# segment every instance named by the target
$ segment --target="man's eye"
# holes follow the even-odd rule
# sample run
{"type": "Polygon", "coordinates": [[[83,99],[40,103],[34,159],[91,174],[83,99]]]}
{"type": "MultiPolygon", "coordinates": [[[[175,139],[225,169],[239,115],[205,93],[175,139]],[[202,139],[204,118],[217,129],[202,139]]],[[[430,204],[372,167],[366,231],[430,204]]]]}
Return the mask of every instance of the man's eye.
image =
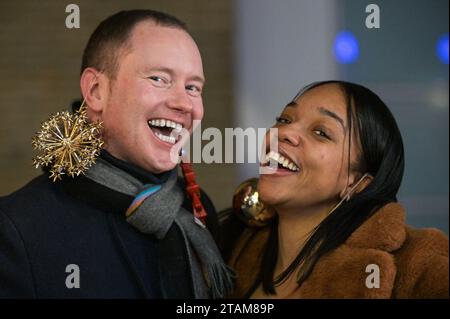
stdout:
{"type": "Polygon", "coordinates": [[[186,85],[186,90],[188,91],[190,95],[194,96],[198,96],[201,95],[202,91],[202,90],[199,86],[193,85],[188,85],[187,87],[186,85]]]}
{"type": "Polygon", "coordinates": [[[161,82],[165,80],[161,77],[157,76],[150,76],[149,78],[154,81],[157,82],[161,82]]]}
{"type": "Polygon", "coordinates": [[[290,122],[290,120],[283,117],[276,117],[276,123],[279,124],[289,124],[290,122]]]}
{"type": "Polygon", "coordinates": [[[171,83],[166,78],[158,76],[150,76],[149,79],[152,80],[153,84],[158,87],[166,87],[171,83]]]}

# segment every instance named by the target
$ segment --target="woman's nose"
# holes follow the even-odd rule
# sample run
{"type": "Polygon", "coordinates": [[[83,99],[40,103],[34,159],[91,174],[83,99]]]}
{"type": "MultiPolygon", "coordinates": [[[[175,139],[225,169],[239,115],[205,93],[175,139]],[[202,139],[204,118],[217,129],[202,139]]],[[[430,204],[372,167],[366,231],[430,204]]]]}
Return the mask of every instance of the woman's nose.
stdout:
{"type": "Polygon", "coordinates": [[[297,146],[300,144],[301,140],[299,129],[294,128],[289,125],[285,125],[287,126],[279,127],[278,130],[278,139],[279,143],[285,143],[289,144],[293,146],[297,146]]]}

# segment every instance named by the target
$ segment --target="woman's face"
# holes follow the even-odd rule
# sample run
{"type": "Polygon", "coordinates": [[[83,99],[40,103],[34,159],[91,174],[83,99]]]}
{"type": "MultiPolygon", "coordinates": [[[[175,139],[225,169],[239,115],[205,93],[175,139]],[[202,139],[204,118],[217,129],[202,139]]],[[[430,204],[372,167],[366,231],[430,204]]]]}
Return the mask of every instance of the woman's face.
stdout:
{"type": "MultiPolygon", "coordinates": [[[[346,101],[345,97],[340,87],[336,84],[325,84],[308,91],[285,107],[277,121],[274,127],[278,129],[278,155],[272,153],[269,157],[279,161],[280,156],[288,159],[288,168],[280,168],[280,164],[271,174],[261,174],[258,186],[258,190],[262,200],[273,207],[291,210],[323,211],[329,209],[338,202],[345,192],[361,175],[351,171],[348,176],[349,136],[346,101]],[[290,160],[295,166],[289,165],[290,160]]],[[[355,163],[358,155],[356,139],[353,134],[350,155],[351,163],[355,163]]],[[[267,149],[266,158],[269,153],[267,149]]],[[[270,138],[266,134],[266,139],[270,138]]]]}

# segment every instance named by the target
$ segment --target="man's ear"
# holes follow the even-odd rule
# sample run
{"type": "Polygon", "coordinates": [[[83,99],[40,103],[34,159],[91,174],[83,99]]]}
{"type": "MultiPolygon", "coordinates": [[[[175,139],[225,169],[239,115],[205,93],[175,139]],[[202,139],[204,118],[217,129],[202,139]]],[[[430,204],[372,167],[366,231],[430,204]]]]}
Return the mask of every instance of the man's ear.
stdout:
{"type": "Polygon", "coordinates": [[[365,173],[367,174],[357,176],[357,174],[353,180],[340,194],[341,199],[346,198],[350,199],[354,194],[357,194],[364,190],[372,181],[373,180],[373,176],[368,173],[365,173]]]}
{"type": "Polygon", "coordinates": [[[83,97],[84,97],[87,108],[87,112],[90,119],[95,121],[100,120],[108,99],[109,89],[109,81],[106,75],[105,75],[94,68],[90,67],[83,70],[80,80],[80,85],[83,97]]]}

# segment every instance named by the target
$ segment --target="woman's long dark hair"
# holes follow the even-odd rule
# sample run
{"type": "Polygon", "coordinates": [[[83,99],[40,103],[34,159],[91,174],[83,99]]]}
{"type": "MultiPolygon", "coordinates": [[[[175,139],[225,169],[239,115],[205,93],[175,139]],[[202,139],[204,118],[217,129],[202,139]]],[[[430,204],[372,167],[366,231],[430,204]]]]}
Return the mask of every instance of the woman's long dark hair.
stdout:
{"type": "Polygon", "coordinates": [[[337,84],[342,90],[346,99],[349,128],[349,145],[351,145],[352,128],[357,130],[361,146],[361,153],[358,159],[357,170],[362,174],[367,172],[373,176],[372,182],[361,192],[354,195],[350,201],[344,203],[321,222],[311,234],[305,245],[288,268],[286,269],[274,280],[274,272],[278,250],[278,220],[273,221],[271,233],[262,260],[261,271],[259,279],[262,284],[264,291],[268,294],[275,294],[275,286],[282,283],[297,270],[299,270],[298,284],[301,285],[311,273],[317,261],[324,255],[332,251],[345,242],[350,235],[365,221],[380,208],[388,203],[397,201],[396,196],[400,186],[404,170],[404,151],[402,139],[399,129],[391,112],[381,99],[374,93],[361,85],[340,81],[328,81],[314,83],[302,89],[296,98],[314,88],[327,84],[337,84]]]}

